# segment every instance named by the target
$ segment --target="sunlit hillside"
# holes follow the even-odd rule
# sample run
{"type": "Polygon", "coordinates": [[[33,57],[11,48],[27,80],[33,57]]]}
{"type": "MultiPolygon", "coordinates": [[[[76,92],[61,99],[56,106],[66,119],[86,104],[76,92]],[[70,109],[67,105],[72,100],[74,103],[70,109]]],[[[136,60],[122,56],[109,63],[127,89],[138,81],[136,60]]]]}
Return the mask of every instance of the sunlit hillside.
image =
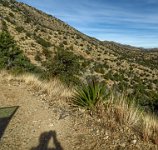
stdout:
{"type": "MultiPolygon", "coordinates": [[[[158,142],[158,128],[157,124],[158,106],[158,49],[148,49],[125,45],[119,43],[99,40],[84,34],[60,20],[54,17],[25,4],[17,2],[13,0],[0,0],[0,80],[2,100],[0,100],[2,107],[15,105],[19,105],[19,114],[15,115],[15,120],[11,121],[2,140],[2,148],[0,150],[13,149],[27,149],[36,150],[40,147],[34,147],[38,141],[38,136],[47,129],[59,131],[59,138],[63,144],[63,148],[58,145],[54,145],[61,150],[66,149],[90,150],[93,149],[97,150],[108,149],[156,149],[158,142]],[[15,135],[15,141],[10,138],[15,135]],[[13,130],[17,125],[19,129],[13,130]],[[52,124],[51,117],[54,117],[52,124]],[[24,135],[20,136],[24,130],[24,135]],[[35,134],[35,139],[31,141],[35,134]],[[12,91],[10,95],[8,91],[12,91]],[[19,120],[23,120],[20,124],[19,120]],[[20,128],[24,125],[24,129],[20,128]],[[28,128],[31,130],[29,134],[28,128]],[[11,142],[7,144],[7,140],[11,142]],[[28,137],[30,133],[30,139],[28,137]]],[[[56,136],[55,132],[49,132],[48,139],[52,136],[56,136]]]]}

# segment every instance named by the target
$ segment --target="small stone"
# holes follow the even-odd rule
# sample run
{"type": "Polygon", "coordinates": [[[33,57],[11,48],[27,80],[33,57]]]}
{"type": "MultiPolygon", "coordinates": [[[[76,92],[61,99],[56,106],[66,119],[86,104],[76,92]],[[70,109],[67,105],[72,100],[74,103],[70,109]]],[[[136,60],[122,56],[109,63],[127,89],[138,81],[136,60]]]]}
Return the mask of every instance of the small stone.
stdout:
{"type": "Polygon", "coordinates": [[[98,119],[98,122],[101,122],[101,119],[98,119]]]}
{"type": "Polygon", "coordinates": [[[48,125],[51,127],[52,127],[55,125],[53,124],[48,125]]]}
{"type": "Polygon", "coordinates": [[[136,144],[137,140],[135,139],[131,141],[132,144],[136,144]]]}
{"type": "Polygon", "coordinates": [[[85,111],[85,109],[78,108],[80,109],[78,110],[82,113],[86,112],[85,111]]]}
{"type": "Polygon", "coordinates": [[[126,147],[126,145],[127,144],[123,143],[119,145],[122,147],[126,147]]]}
{"type": "Polygon", "coordinates": [[[98,131],[97,129],[96,134],[99,135],[99,130],[98,131]]]}
{"type": "Polygon", "coordinates": [[[137,139],[136,135],[133,135],[133,139],[137,139]]]}
{"type": "Polygon", "coordinates": [[[106,140],[110,137],[108,135],[104,137],[104,140],[106,140]]]}
{"type": "Polygon", "coordinates": [[[70,115],[68,114],[64,113],[66,114],[62,113],[61,113],[58,120],[64,119],[70,115]]]}
{"type": "Polygon", "coordinates": [[[107,131],[106,130],[105,134],[107,137],[109,135],[107,131]]]}

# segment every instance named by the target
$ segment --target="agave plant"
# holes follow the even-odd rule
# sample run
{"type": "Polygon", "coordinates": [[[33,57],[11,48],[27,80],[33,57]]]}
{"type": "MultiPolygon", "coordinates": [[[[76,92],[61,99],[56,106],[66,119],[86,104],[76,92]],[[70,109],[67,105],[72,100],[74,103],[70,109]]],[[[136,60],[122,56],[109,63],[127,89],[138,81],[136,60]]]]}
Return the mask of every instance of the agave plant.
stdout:
{"type": "Polygon", "coordinates": [[[82,86],[76,88],[73,96],[73,100],[76,105],[87,108],[88,109],[93,109],[100,100],[104,100],[107,95],[106,93],[106,89],[105,85],[102,84],[98,82],[93,81],[87,84],[83,84],[82,86]]]}

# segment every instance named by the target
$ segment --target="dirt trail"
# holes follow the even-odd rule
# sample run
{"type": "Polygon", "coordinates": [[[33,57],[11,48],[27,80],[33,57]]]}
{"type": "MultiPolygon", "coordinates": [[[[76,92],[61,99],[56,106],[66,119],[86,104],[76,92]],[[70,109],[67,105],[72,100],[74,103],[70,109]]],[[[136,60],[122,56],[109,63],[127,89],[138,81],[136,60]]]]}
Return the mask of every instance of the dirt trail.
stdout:
{"type": "MultiPolygon", "coordinates": [[[[64,148],[68,149],[66,142],[67,136],[72,130],[71,129],[71,122],[69,116],[63,119],[59,119],[61,115],[59,111],[58,113],[53,109],[49,109],[49,105],[44,101],[41,98],[41,97],[33,93],[24,83],[20,83],[16,82],[10,83],[0,81],[0,93],[1,97],[0,100],[0,105],[4,107],[9,106],[20,106],[18,110],[10,122],[4,134],[0,143],[0,150],[28,150],[39,145],[39,138],[45,138],[45,137],[49,139],[52,134],[54,137],[54,133],[48,131],[55,131],[57,136],[58,141],[62,141],[61,145],[64,145],[64,148]]],[[[48,145],[49,147],[49,145],[53,147],[53,145],[49,144],[48,145]]]]}

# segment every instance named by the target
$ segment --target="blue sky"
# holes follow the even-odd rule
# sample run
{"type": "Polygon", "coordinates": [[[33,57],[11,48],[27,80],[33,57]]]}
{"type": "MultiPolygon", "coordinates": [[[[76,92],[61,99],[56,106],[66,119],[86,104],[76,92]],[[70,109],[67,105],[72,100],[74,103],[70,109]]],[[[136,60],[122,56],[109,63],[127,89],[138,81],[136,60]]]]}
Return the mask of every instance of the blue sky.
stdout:
{"type": "Polygon", "coordinates": [[[70,25],[74,27],[80,31],[90,36],[97,38],[101,40],[105,40],[118,42],[123,44],[127,44],[135,46],[150,48],[154,47],[158,47],[158,0],[17,0],[23,2],[54,16],[64,21],[70,25]]]}

